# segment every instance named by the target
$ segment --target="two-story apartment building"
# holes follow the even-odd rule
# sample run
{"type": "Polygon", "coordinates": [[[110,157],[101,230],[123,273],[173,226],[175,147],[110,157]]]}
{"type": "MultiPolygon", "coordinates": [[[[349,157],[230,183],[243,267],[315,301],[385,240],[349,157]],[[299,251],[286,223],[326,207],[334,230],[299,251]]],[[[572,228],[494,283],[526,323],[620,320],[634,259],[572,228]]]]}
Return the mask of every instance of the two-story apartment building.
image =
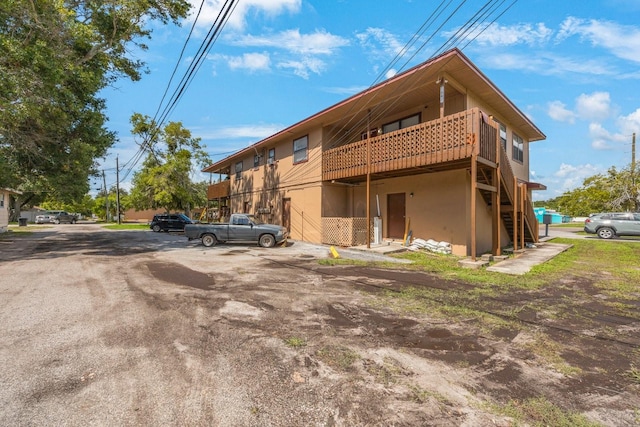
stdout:
{"type": "Polygon", "coordinates": [[[498,254],[503,246],[513,242],[516,248],[538,238],[538,226],[531,204],[531,190],[541,185],[529,182],[529,143],[546,137],[459,49],[453,49],[328,108],[205,168],[213,176],[207,195],[226,211],[254,213],[265,221],[281,224],[289,228],[292,239],[346,246],[368,244],[374,240],[374,230],[380,230],[384,239],[404,240],[408,235],[450,242],[454,254],[472,256],[487,252],[498,254]]]}

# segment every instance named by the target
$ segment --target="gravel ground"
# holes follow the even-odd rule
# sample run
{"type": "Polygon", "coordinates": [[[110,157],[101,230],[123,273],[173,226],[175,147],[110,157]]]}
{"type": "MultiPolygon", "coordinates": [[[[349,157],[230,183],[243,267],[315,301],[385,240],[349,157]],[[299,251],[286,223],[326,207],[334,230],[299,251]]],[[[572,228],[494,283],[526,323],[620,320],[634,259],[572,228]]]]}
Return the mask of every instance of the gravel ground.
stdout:
{"type": "MultiPolygon", "coordinates": [[[[179,234],[144,231],[109,231],[92,224],[28,227],[32,233],[23,237],[10,235],[0,241],[0,426],[54,425],[59,426],[165,425],[216,426],[456,426],[513,425],[513,420],[491,408],[511,400],[542,396],[566,409],[575,410],[606,426],[637,426],[640,388],[621,374],[637,356],[639,319],[614,319],[623,339],[603,347],[596,331],[581,323],[579,334],[566,334],[554,324],[545,325],[535,313],[522,311],[523,320],[537,319],[536,328],[552,328],[586,374],[577,379],[563,376],[526,349],[535,337],[533,329],[489,331],[473,324],[393,311],[379,296],[381,290],[416,284],[437,288],[463,286],[422,273],[351,267],[322,267],[316,261],[329,256],[327,247],[296,242],[268,250],[249,245],[221,245],[207,249],[179,234]]],[[[378,260],[382,255],[341,250],[341,256],[378,260]]],[[[514,295],[510,306],[537,295],[514,295]]],[[[536,304],[549,303],[542,295],[536,304]]]]}

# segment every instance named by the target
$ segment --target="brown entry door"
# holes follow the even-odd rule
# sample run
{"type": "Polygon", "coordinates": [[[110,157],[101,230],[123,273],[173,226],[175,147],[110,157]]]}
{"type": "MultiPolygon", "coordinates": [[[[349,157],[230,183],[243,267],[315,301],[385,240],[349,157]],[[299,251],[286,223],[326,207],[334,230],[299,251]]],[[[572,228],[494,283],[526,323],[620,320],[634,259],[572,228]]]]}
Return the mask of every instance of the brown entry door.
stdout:
{"type": "Polygon", "coordinates": [[[286,228],[289,234],[291,233],[291,220],[290,216],[291,206],[291,199],[289,198],[284,198],[282,202],[283,203],[282,216],[282,226],[286,228]]]}
{"type": "Polygon", "coordinates": [[[405,226],[405,193],[387,194],[387,213],[388,223],[387,228],[388,232],[387,234],[389,238],[397,238],[401,239],[404,238],[405,226]]]}

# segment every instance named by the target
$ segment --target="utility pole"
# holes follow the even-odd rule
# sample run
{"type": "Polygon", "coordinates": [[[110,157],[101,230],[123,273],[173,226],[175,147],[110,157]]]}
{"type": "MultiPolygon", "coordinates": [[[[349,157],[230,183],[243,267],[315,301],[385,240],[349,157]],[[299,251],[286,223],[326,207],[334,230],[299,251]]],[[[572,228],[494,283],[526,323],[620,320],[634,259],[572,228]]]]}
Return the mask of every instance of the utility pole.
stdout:
{"type": "Polygon", "coordinates": [[[634,199],[634,203],[636,212],[640,211],[640,192],[637,187],[636,184],[635,172],[636,160],[635,152],[636,146],[636,135],[635,131],[632,135],[632,151],[631,168],[631,172],[632,192],[634,199]]]}
{"type": "Polygon", "coordinates": [[[120,211],[120,202],[119,181],[119,165],[118,156],[116,156],[116,206],[117,224],[119,225],[121,224],[120,211]]]}
{"type": "Polygon", "coordinates": [[[636,137],[636,133],[632,133],[632,153],[631,168],[632,178],[635,178],[635,162],[636,155],[635,157],[636,137]]]}
{"type": "Polygon", "coordinates": [[[103,183],[105,191],[105,203],[106,209],[105,218],[105,222],[109,223],[109,208],[108,191],[106,183],[106,179],[104,170],[102,171],[103,177],[103,183]]]}

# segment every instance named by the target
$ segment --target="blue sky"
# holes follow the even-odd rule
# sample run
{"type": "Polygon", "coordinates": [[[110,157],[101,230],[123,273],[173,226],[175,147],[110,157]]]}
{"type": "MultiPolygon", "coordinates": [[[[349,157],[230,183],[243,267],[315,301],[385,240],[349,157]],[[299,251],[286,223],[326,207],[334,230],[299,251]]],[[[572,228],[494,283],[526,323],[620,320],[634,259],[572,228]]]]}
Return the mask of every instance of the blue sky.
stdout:
{"type": "MultiPolygon", "coordinates": [[[[384,72],[403,47],[432,15],[440,3],[423,0],[240,0],[227,24],[168,120],[182,122],[203,144],[214,161],[258,141],[394,74],[434,56],[448,39],[490,0],[446,0],[439,18],[431,20],[422,36],[392,69],[384,72]]],[[[507,0],[490,14],[481,29],[495,20],[490,26],[455,44],[548,136],[546,140],[531,144],[531,180],[547,185],[547,191],[534,192],[535,200],[549,199],[580,185],[585,177],[630,165],[632,132],[640,133],[640,4],[635,0],[594,0],[572,1],[544,0],[507,0]]],[[[107,174],[107,186],[115,185],[115,155],[122,165],[134,157],[138,147],[130,132],[129,117],[135,112],[154,116],[175,65],[179,64],[172,90],[185,71],[218,13],[222,0],[207,0],[180,64],[178,58],[202,0],[189,0],[195,5],[192,17],[181,26],[155,26],[146,52],[132,51],[133,56],[146,62],[150,72],[138,82],[120,81],[101,94],[107,101],[108,128],[118,134],[119,141],[101,163],[107,174]]],[[[120,172],[123,187],[128,189],[133,173],[128,168],[120,172]]]]}

